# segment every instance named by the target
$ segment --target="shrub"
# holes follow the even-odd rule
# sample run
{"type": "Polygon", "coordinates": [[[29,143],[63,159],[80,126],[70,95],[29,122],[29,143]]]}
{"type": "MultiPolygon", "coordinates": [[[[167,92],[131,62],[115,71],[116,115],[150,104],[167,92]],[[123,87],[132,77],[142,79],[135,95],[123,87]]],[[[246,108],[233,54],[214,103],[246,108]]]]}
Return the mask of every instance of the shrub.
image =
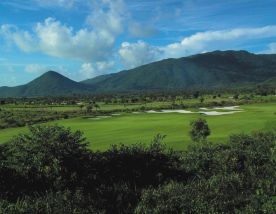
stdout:
{"type": "Polygon", "coordinates": [[[196,142],[203,141],[205,141],[207,137],[211,134],[211,132],[208,125],[206,120],[202,118],[199,118],[199,119],[192,121],[191,120],[190,127],[191,125],[190,135],[192,140],[196,142]]]}

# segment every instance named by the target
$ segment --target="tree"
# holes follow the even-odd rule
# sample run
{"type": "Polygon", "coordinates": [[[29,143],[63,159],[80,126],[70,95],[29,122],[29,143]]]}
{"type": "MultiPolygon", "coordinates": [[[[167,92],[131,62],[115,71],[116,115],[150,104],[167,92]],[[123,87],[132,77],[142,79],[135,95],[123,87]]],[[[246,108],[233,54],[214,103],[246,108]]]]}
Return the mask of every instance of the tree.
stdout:
{"type": "Polygon", "coordinates": [[[100,105],[96,103],[95,102],[94,106],[97,112],[98,109],[100,109],[100,105]]]}
{"type": "Polygon", "coordinates": [[[204,97],[200,97],[200,103],[203,103],[204,101],[204,97]]]}
{"type": "Polygon", "coordinates": [[[240,99],[239,98],[239,94],[236,94],[232,97],[236,100],[240,99]]]}
{"type": "Polygon", "coordinates": [[[86,106],[86,109],[87,113],[91,113],[93,109],[93,105],[91,104],[90,104],[86,106]]]}
{"type": "Polygon", "coordinates": [[[198,91],[197,91],[193,93],[193,97],[196,99],[200,96],[200,92],[198,91]]]}
{"type": "Polygon", "coordinates": [[[83,103],[82,105],[81,103],[79,106],[81,110],[81,112],[84,107],[83,103]]]}
{"type": "Polygon", "coordinates": [[[209,136],[211,132],[208,125],[206,120],[202,118],[199,118],[199,119],[192,121],[191,120],[190,127],[191,125],[190,135],[192,140],[196,142],[203,141],[205,141],[208,136],[209,136]]]}
{"type": "Polygon", "coordinates": [[[8,157],[6,162],[8,167],[14,170],[26,179],[25,185],[32,190],[29,191],[42,191],[48,188],[57,190],[69,187],[73,188],[78,185],[81,178],[85,173],[85,166],[89,157],[89,151],[86,149],[88,144],[80,131],[73,132],[69,129],[58,126],[35,126],[30,128],[30,133],[22,134],[13,139],[6,145],[8,157]]]}

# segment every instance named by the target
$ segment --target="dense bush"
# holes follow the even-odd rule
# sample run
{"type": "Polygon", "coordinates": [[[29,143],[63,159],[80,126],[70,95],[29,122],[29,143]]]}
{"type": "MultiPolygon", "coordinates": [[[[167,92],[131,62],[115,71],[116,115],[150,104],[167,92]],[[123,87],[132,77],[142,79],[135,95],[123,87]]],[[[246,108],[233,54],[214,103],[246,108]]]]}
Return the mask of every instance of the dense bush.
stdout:
{"type": "Polygon", "coordinates": [[[251,135],[242,134],[231,136],[228,144],[214,144],[205,141],[196,143],[185,152],[177,152],[167,148],[162,142],[163,137],[159,134],[148,147],[141,144],[129,146],[112,146],[109,150],[101,152],[87,149],[87,143],[80,132],[73,132],[68,129],[57,126],[36,126],[30,128],[30,132],[16,137],[9,142],[0,146],[0,213],[143,213],[276,213],[276,207],[276,137],[275,133],[256,132],[251,135]]]}
{"type": "MultiPolygon", "coordinates": [[[[23,126],[36,124],[61,119],[65,119],[69,118],[69,115],[64,112],[58,112],[46,110],[47,111],[39,110],[21,110],[17,109],[15,110],[7,108],[2,110],[0,108],[0,129],[3,129],[13,127],[23,127],[23,126]]],[[[74,112],[70,112],[70,116],[75,116],[74,112]]],[[[79,115],[79,113],[76,114],[79,115]]]]}
{"type": "Polygon", "coordinates": [[[85,196],[81,191],[76,191],[74,194],[69,191],[65,191],[63,192],[58,192],[54,193],[52,192],[42,195],[38,195],[35,197],[30,197],[26,196],[17,200],[16,202],[12,203],[4,200],[0,201],[0,213],[14,213],[18,214],[22,213],[26,213],[43,214],[48,213],[55,214],[66,213],[83,214],[104,213],[104,211],[94,209],[94,202],[89,196],[85,196]]]}
{"type": "Polygon", "coordinates": [[[162,185],[158,188],[151,188],[144,191],[140,202],[136,210],[137,213],[238,213],[276,213],[276,155],[275,134],[271,133],[258,132],[251,135],[244,135],[244,134],[232,136],[228,145],[213,145],[209,143],[199,145],[190,149],[184,156],[183,165],[187,172],[193,172],[195,176],[190,182],[181,182],[162,185]]]}

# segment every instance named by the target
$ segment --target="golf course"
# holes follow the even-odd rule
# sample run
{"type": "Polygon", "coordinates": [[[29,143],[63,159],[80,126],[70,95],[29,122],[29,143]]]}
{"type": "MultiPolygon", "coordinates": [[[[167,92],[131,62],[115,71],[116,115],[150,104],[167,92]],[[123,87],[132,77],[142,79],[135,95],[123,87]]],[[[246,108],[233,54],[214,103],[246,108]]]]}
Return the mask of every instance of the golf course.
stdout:
{"type": "MultiPolygon", "coordinates": [[[[211,134],[208,139],[213,142],[223,143],[226,142],[229,135],[243,132],[248,133],[257,130],[272,130],[276,128],[276,103],[261,103],[259,104],[240,105],[233,111],[226,108],[209,108],[193,109],[184,112],[178,111],[157,112],[153,111],[141,112],[123,113],[113,114],[108,116],[88,117],[79,117],[71,119],[66,119],[45,123],[46,124],[56,124],[71,128],[73,130],[80,130],[90,143],[89,147],[94,150],[105,150],[113,144],[123,144],[127,145],[137,143],[149,143],[156,134],[166,135],[164,141],[168,146],[178,150],[185,150],[191,141],[189,135],[190,121],[201,117],[206,119],[211,130],[211,134]]],[[[20,128],[11,128],[0,130],[0,142],[4,143],[16,135],[28,131],[25,126],[20,128]]]]}

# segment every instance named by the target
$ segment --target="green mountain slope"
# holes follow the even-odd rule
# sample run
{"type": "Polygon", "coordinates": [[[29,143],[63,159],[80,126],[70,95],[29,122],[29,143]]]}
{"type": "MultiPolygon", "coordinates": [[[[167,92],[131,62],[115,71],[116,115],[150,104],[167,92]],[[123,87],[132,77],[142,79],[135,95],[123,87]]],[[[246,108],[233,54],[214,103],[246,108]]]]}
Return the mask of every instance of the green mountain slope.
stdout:
{"type": "Polygon", "coordinates": [[[269,79],[265,81],[260,85],[263,85],[273,87],[273,86],[276,87],[276,76],[274,77],[269,79]]]}
{"type": "Polygon", "coordinates": [[[84,83],[94,85],[97,89],[97,91],[120,91],[143,90],[151,90],[156,89],[160,90],[173,89],[209,88],[241,86],[245,84],[260,83],[276,75],[276,55],[257,55],[244,51],[216,51],[212,52],[176,59],[168,59],[148,64],[129,70],[110,75],[101,76],[100,79],[96,78],[84,81],[84,83]]]}
{"type": "Polygon", "coordinates": [[[199,54],[187,57],[176,59],[167,59],[138,67],[133,69],[111,74],[100,76],[80,82],[76,82],[65,77],[53,71],[49,71],[38,78],[25,85],[14,87],[0,87],[0,97],[19,97],[50,96],[55,96],[93,93],[112,92],[126,92],[133,91],[191,89],[217,88],[244,87],[250,85],[265,83],[274,87],[276,74],[276,54],[264,55],[258,55],[243,51],[215,51],[209,53],[199,54]]]}
{"type": "Polygon", "coordinates": [[[82,83],[90,85],[96,84],[101,82],[112,76],[114,74],[105,74],[107,75],[102,75],[94,77],[94,78],[81,81],[80,83],[82,83]]]}
{"type": "Polygon", "coordinates": [[[52,71],[48,71],[41,76],[30,82],[28,84],[15,87],[0,87],[0,97],[26,97],[49,96],[58,96],[65,95],[63,96],[70,95],[88,93],[93,91],[93,87],[76,82],[56,72],[52,71]]]}

